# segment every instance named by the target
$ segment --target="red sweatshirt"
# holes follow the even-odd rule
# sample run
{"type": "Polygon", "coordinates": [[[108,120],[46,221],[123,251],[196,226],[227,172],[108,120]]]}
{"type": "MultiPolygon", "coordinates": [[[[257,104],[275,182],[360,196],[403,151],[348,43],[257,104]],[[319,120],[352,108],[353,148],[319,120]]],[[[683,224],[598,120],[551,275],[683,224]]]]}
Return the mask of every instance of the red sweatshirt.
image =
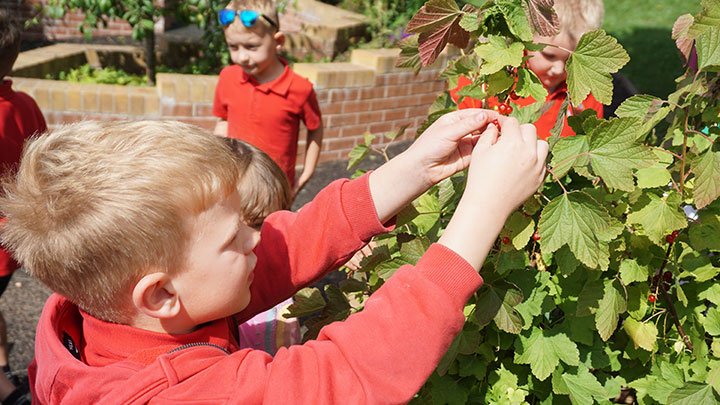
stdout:
{"type": "MultiPolygon", "coordinates": [[[[34,134],[46,131],[46,123],[40,109],[32,98],[26,94],[12,90],[12,80],[4,80],[0,79],[0,178],[16,170],[21,158],[24,142],[34,134]]],[[[12,259],[11,254],[0,246],[0,276],[8,276],[19,267],[18,263],[12,259]]],[[[4,221],[0,212],[0,227],[4,221]]]]}
{"type": "MultiPolygon", "coordinates": [[[[260,350],[238,349],[234,334],[237,329],[232,318],[218,320],[186,335],[169,335],[101,321],[85,313],[55,293],[46,304],[37,329],[35,359],[29,370],[33,398],[40,404],[137,403],[260,404],[367,404],[408,402],[427,379],[464,323],[463,308],[467,300],[482,284],[482,279],[470,265],[448,248],[435,243],[416,265],[402,267],[367,301],[363,311],[322,329],[317,339],[304,344],[280,349],[274,357],[260,350]]],[[[250,306],[237,316],[240,322],[274,305],[343,263],[373,235],[389,230],[378,221],[370,195],[367,175],[353,181],[339,180],[331,184],[299,212],[279,212],[268,217],[263,226],[261,242],[255,250],[258,257],[250,306]]]]}

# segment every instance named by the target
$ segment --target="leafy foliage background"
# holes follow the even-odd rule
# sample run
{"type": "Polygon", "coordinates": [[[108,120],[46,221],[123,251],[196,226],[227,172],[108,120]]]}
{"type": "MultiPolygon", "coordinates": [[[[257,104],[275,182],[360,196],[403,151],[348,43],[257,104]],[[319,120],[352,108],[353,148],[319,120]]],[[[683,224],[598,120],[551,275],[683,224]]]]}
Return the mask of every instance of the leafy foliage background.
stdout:
{"type": "MultiPolygon", "coordinates": [[[[592,110],[567,118],[577,136],[559,139],[563,120],[551,131],[549,173],[544,187],[509,218],[481,272],[486,283],[465,306],[466,324],[413,402],[426,404],[503,403],[587,403],[634,400],[641,404],[715,404],[720,398],[720,284],[720,155],[717,144],[720,116],[718,73],[720,69],[720,0],[701,0],[701,13],[679,16],[672,33],[688,69],[677,80],[677,89],[665,98],[648,95],[633,96],[622,104],[613,118],[598,119],[592,110]]],[[[525,51],[541,49],[543,45],[533,43],[533,32],[552,35],[559,29],[551,0],[471,0],[461,7],[453,0],[428,0],[409,21],[405,31],[416,34],[403,40],[398,66],[419,70],[433,62],[449,43],[461,50],[441,75],[453,89],[460,74],[474,81],[457,94],[478,99],[493,97],[512,103],[509,93],[544,101],[547,94],[536,75],[524,64],[525,51]]],[[[362,310],[365,301],[402,265],[415,263],[444,230],[464,188],[463,172],[439,183],[399,214],[395,231],[377,238],[379,246],[342,285],[300,291],[292,314],[310,317],[306,339],[315,336],[322,326],[362,310]]],[[[610,103],[613,92],[611,75],[630,61],[626,51],[605,31],[586,32],[568,61],[568,106],[578,105],[590,92],[602,103],[610,103]]],[[[447,92],[438,97],[419,131],[457,106],[447,92]]],[[[352,150],[350,167],[371,153],[385,153],[373,144],[375,137],[367,134],[365,143],[352,150]]],[[[512,111],[521,122],[534,122],[542,112],[543,101],[512,111]]],[[[392,140],[404,129],[385,135],[392,140]]]]}

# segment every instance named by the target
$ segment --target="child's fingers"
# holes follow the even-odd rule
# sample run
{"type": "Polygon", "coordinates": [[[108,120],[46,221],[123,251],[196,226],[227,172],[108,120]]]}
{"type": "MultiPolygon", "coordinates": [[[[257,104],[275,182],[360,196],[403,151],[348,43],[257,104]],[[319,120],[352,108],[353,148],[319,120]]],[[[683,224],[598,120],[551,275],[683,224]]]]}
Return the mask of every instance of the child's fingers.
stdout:
{"type": "Polygon", "coordinates": [[[499,134],[499,130],[496,126],[491,124],[487,126],[483,132],[479,135],[473,135],[473,142],[476,148],[486,148],[494,145],[497,141],[499,134]]]}
{"type": "Polygon", "coordinates": [[[472,133],[483,130],[494,118],[491,111],[479,109],[468,109],[457,111],[447,114],[439,119],[437,123],[442,127],[442,132],[447,140],[456,142],[465,136],[472,133]]]}

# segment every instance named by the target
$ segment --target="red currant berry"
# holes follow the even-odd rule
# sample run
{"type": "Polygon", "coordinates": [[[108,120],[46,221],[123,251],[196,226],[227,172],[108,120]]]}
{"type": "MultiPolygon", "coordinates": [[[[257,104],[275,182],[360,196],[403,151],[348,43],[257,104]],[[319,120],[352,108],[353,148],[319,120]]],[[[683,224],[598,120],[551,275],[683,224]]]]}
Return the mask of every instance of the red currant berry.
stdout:
{"type": "Polygon", "coordinates": [[[665,273],[664,271],[663,277],[664,281],[669,282],[671,282],[673,278],[673,276],[671,272],[670,271],[666,271],[665,273]]]}
{"type": "Polygon", "coordinates": [[[676,230],[672,232],[671,235],[673,238],[677,238],[677,237],[679,234],[680,233],[676,230]]]}
{"type": "Polygon", "coordinates": [[[659,280],[659,276],[657,274],[653,276],[653,284],[657,284],[659,280]]]}
{"type": "Polygon", "coordinates": [[[512,91],[511,91],[509,95],[510,99],[514,100],[518,100],[519,98],[520,97],[516,94],[514,90],[512,91]]]}
{"type": "Polygon", "coordinates": [[[650,294],[648,297],[648,300],[652,303],[656,302],[656,296],[654,294],[650,294]]]}
{"type": "Polygon", "coordinates": [[[540,240],[541,237],[540,236],[539,232],[535,232],[532,237],[536,241],[540,240]]]}
{"type": "Polygon", "coordinates": [[[664,290],[667,291],[671,288],[671,284],[666,282],[663,285],[664,290]]]}
{"type": "Polygon", "coordinates": [[[498,120],[497,119],[490,122],[494,125],[495,125],[498,130],[500,129],[500,125],[498,120]]]}
{"type": "Polygon", "coordinates": [[[513,111],[513,107],[509,105],[506,105],[505,112],[506,115],[508,115],[512,113],[513,111]]]}
{"type": "Polygon", "coordinates": [[[506,104],[502,103],[497,106],[497,110],[502,114],[504,115],[505,113],[505,105],[506,104]]]}
{"type": "Polygon", "coordinates": [[[502,243],[505,244],[509,244],[510,242],[510,238],[506,236],[502,238],[502,243]]]}
{"type": "Polygon", "coordinates": [[[675,239],[671,234],[665,237],[666,242],[669,243],[673,243],[675,239]]]}

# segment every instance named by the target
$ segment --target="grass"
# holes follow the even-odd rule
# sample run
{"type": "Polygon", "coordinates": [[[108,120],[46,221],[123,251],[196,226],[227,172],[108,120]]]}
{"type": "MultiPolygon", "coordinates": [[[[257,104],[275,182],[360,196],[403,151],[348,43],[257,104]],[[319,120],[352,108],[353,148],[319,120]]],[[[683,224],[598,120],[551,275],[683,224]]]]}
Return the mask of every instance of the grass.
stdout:
{"type": "Polygon", "coordinates": [[[603,27],[607,32],[618,40],[629,53],[631,61],[620,71],[632,81],[641,93],[650,94],[664,98],[676,88],[674,80],[684,72],[679,53],[671,36],[673,23],[680,15],[689,13],[694,15],[701,10],[700,0],[604,0],[605,14],[603,27]]]}

